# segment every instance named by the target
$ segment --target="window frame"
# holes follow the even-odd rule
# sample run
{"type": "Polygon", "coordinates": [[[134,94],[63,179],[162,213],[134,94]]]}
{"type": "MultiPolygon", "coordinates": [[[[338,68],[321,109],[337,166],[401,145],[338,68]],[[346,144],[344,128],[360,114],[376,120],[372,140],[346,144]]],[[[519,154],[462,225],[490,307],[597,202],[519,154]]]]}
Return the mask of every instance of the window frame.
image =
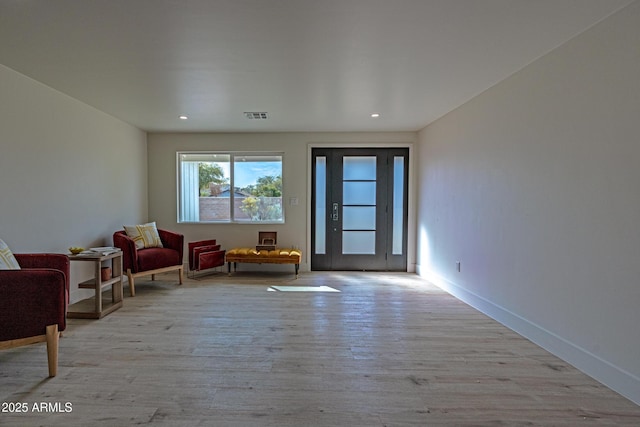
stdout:
{"type": "MultiPolygon", "coordinates": [[[[177,185],[176,192],[176,215],[177,223],[182,224],[245,224],[249,225],[266,224],[285,224],[284,172],[285,156],[283,152],[273,151],[264,152],[254,151],[215,151],[200,150],[196,151],[176,151],[176,181],[177,185]],[[183,160],[189,161],[188,159],[184,159],[183,156],[214,156],[212,155],[229,156],[229,219],[209,220],[183,220],[182,209],[184,200],[183,193],[183,160]],[[281,220],[274,220],[260,221],[235,218],[235,168],[236,158],[241,157],[280,157],[280,177],[282,182],[281,197],[281,220]]],[[[198,208],[199,206],[199,200],[200,196],[198,196],[198,208]]]]}

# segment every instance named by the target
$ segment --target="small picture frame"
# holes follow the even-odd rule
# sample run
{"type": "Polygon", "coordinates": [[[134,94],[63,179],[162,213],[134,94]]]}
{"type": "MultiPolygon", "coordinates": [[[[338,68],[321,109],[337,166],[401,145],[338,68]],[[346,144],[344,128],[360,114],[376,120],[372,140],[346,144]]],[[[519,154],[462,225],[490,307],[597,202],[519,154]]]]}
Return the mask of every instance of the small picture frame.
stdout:
{"type": "Polygon", "coordinates": [[[277,232],[272,232],[270,231],[268,232],[263,231],[258,233],[259,234],[258,239],[258,245],[256,246],[256,250],[275,250],[277,243],[277,232]]]}

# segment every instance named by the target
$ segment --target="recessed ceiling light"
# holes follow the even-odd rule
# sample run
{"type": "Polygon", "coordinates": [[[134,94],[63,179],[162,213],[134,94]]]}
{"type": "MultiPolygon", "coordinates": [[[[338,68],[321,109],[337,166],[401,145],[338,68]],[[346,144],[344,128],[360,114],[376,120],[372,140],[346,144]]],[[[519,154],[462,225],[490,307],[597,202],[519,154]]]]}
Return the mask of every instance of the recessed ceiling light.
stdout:
{"type": "Polygon", "coordinates": [[[373,118],[379,118],[380,116],[380,114],[378,113],[372,113],[371,116],[373,118]]]}
{"type": "Polygon", "coordinates": [[[181,115],[180,117],[179,115],[179,119],[183,120],[187,120],[189,118],[185,115],[181,115]]]}

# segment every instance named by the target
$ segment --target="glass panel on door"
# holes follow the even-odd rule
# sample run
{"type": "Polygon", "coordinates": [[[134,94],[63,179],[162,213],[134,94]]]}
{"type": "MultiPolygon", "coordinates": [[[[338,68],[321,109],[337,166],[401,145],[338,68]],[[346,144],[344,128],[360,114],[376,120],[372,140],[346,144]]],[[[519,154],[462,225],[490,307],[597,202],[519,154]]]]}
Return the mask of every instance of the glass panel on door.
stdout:
{"type": "Polygon", "coordinates": [[[405,186],[404,177],[404,164],[405,160],[404,156],[395,156],[393,164],[393,200],[392,219],[393,223],[392,228],[392,255],[402,255],[403,251],[404,223],[404,190],[405,186]]]}
{"type": "Polygon", "coordinates": [[[343,161],[343,211],[342,234],[342,253],[353,255],[376,255],[376,188],[377,156],[344,156],[343,161]]]}
{"type": "Polygon", "coordinates": [[[345,206],[343,209],[343,230],[356,229],[375,230],[376,226],[376,211],[375,206],[345,206]]]}
{"type": "Polygon", "coordinates": [[[375,255],[375,231],[343,231],[342,242],[342,253],[346,255],[375,255]]]}
{"type": "Polygon", "coordinates": [[[316,178],[315,183],[315,229],[315,254],[326,254],[326,223],[325,218],[327,217],[326,198],[327,173],[326,158],[325,156],[317,156],[315,164],[315,174],[316,178]]]}
{"type": "Polygon", "coordinates": [[[356,180],[376,180],[376,156],[352,156],[346,157],[345,155],[343,162],[343,180],[347,181],[356,180]]]}
{"type": "Polygon", "coordinates": [[[343,182],[343,203],[346,205],[376,205],[376,181],[372,182],[343,182]]]}

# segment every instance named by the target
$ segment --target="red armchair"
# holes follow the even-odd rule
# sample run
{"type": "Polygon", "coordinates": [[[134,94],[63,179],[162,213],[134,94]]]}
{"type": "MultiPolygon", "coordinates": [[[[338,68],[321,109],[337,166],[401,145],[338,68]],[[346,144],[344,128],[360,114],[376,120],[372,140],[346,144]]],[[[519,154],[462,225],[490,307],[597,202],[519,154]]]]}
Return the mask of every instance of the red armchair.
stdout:
{"type": "Polygon", "coordinates": [[[156,274],[171,271],[178,270],[179,278],[179,283],[183,284],[183,267],[184,235],[165,230],[158,229],[158,233],[163,244],[163,248],[151,248],[137,249],[134,240],[127,236],[124,230],[115,232],[113,235],[114,246],[120,248],[123,252],[123,269],[127,274],[131,297],[135,296],[135,289],[134,278],[151,274],[153,281],[156,274]]]}
{"type": "Polygon", "coordinates": [[[203,240],[188,243],[189,272],[193,272],[214,268],[225,264],[225,250],[221,250],[221,245],[217,244],[215,239],[210,240],[203,240]]]}
{"type": "Polygon", "coordinates": [[[47,342],[48,369],[50,378],[57,375],[58,347],[60,333],[66,329],[66,315],[69,298],[69,258],[62,254],[14,254],[21,268],[20,270],[0,270],[0,350],[42,342],[47,342]]]}

